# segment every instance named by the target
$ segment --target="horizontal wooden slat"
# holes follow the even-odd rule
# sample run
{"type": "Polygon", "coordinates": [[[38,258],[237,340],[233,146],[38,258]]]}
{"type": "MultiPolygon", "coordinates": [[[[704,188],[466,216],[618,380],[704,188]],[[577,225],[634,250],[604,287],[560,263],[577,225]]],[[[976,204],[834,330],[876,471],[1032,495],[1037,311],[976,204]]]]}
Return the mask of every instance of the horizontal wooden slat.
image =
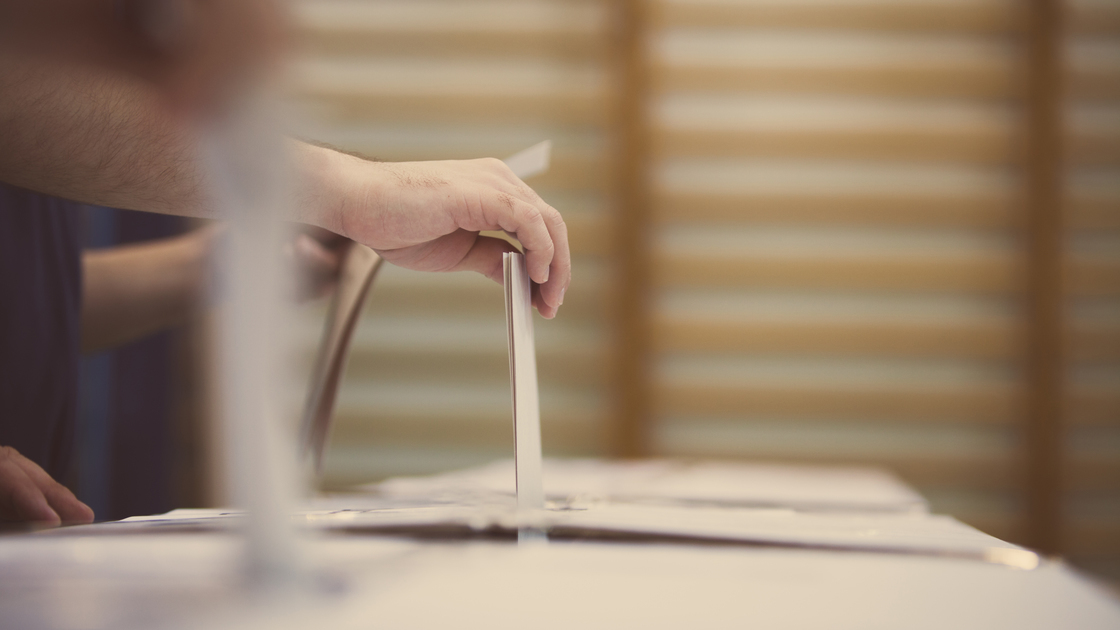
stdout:
{"type": "Polygon", "coordinates": [[[730,193],[659,190],[655,198],[655,220],[661,223],[690,222],[831,225],[932,227],[1001,228],[1011,227],[1017,212],[1018,202],[1004,195],[988,194],[953,195],[899,194],[837,192],[832,194],[797,191],[786,193],[730,193]]]}
{"type": "Polygon", "coordinates": [[[1066,528],[1063,547],[1067,553],[1075,555],[1086,555],[1115,556],[1120,560],[1120,518],[1071,518],[1066,528]]]}
{"type": "Polygon", "coordinates": [[[1093,257],[1073,257],[1069,260],[1066,271],[1066,281],[1069,294],[1076,296],[1093,296],[1097,297],[1112,296],[1120,296],[1120,256],[1107,257],[1101,256],[1093,257]]]}
{"type": "MultiPolygon", "coordinates": [[[[983,490],[1019,490],[1024,480],[1020,457],[995,453],[983,456],[948,453],[941,455],[917,454],[903,454],[892,456],[871,454],[846,456],[833,455],[819,456],[808,454],[775,456],[774,454],[733,451],[723,448],[682,448],[678,445],[664,444],[659,447],[657,455],[714,458],[790,464],[878,466],[898,474],[903,480],[917,487],[956,488],[983,490]]],[[[1090,462],[1078,461],[1070,462],[1067,472],[1067,485],[1073,490],[1120,490],[1120,462],[1112,460],[1090,462]]]]}
{"type": "MultiPolygon", "coordinates": [[[[654,28],[683,27],[735,28],[782,28],[892,32],[930,32],[985,35],[1015,34],[1023,27],[1021,4],[1006,0],[885,3],[880,1],[848,0],[844,2],[810,1],[791,2],[780,0],[746,2],[726,0],[659,0],[651,4],[654,28]]],[[[1120,34],[1120,8],[1114,2],[1081,0],[1067,3],[1067,28],[1069,33],[1099,35],[1120,34]]]]}
{"type": "Polygon", "coordinates": [[[1070,134],[1068,139],[1069,163],[1073,166],[1120,166],[1120,129],[1111,129],[1099,128],[1079,131],[1070,134]]]}
{"type": "Polygon", "coordinates": [[[1068,210],[1068,226],[1073,229],[1120,229],[1120,196],[1097,193],[1082,192],[1075,190],[1069,193],[1067,204],[1068,210]]]}
{"type": "Polygon", "coordinates": [[[852,465],[881,467],[897,474],[906,482],[917,487],[950,487],[991,490],[1006,490],[1018,484],[1019,470],[1016,459],[1003,456],[979,457],[948,454],[942,457],[919,455],[881,456],[826,456],[818,457],[803,455],[778,457],[771,454],[733,452],[704,449],[684,449],[667,444],[660,447],[654,455],[665,456],[712,458],[760,463],[796,464],[848,466],[852,465]]]}
{"type": "Polygon", "coordinates": [[[798,321],[794,319],[762,321],[738,321],[708,317],[693,317],[663,315],[655,319],[653,336],[656,349],[662,352],[699,352],[723,354],[772,354],[802,356],[875,356],[980,359],[1012,359],[1020,353],[1020,332],[1011,322],[993,322],[927,323],[900,321],[798,321]]]}
{"type": "Polygon", "coordinates": [[[846,95],[949,97],[1006,98],[1015,95],[1020,88],[1017,76],[1012,69],[998,63],[931,63],[920,65],[909,63],[892,64],[887,59],[877,66],[848,66],[768,65],[762,60],[745,59],[735,65],[663,60],[652,62],[651,81],[657,92],[681,91],[736,92],[740,91],[846,95]]]}
{"type": "Polygon", "coordinates": [[[1068,328],[1068,358],[1073,361],[1120,361],[1120,321],[1109,322],[1075,323],[1068,328]]]}
{"type": "Polygon", "coordinates": [[[890,292],[940,292],[994,294],[1006,294],[1015,290],[1020,282],[1018,262],[1011,257],[998,255],[950,256],[899,255],[874,257],[846,256],[770,256],[749,254],[725,255],[694,252],[670,252],[655,258],[655,282],[662,287],[736,287],[800,289],[863,290],[890,292]]]}
{"type": "MultiPolygon", "coordinates": [[[[503,345],[483,352],[427,351],[416,349],[407,350],[363,349],[352,352],[347,369],[347,379],[353,381],[395,382],[405,380],[412,382],[508,383],[509,375],[508,351],[503,345]]],[[[538,348],[538,378],[542,387],[559,386],[596,386],[602,383],[606,376],[604,353],[593,348],[538,348]]]]}
{"type": "Polygon", "coordinates": [[[779,0],[744,2],[734,2],[727,0],[659,0],[651,4],[654,27],[681,26],[723,28],[807,28],[918,32],[927,31],[990,34],[1007,33],[1018,25],[1017,4],[1003,0],[888,3],[879,1],[851,0],[843,2],[807,1],[788,2],[779,0]]]}
{"type": "Polygon", "coordinates": [[[1071,424],[1087,426],[1120,426],[1120,388],[1103,386],[1071,385],[1067,405],[1067,417],[1071,424]]]}
{"type": "Polygon", "coordinates": [[[1003,164],[1018,159],[1018,140],[1006,130],[993,127],[966,129],[909,128],[887,129],[764,129],[686,129],[661,127],[653,133],[654,150],[662,157],[691,156],[726,156],[792,158],[913,160],[946,161],[979,164],[1003,164]]]}
{"type": "MultiPolygon", "coordinates": [[[[1004,424],[1018,422],[1019,400],[1014,388],[994,386],[978,386],[974,388],[896,388],[808,387],[801,385],[776,386],[745,383],[736,386],[665,383],[659,385],[656,401],[660,413],[702,413],[717,417],[740,418],[744,413],[782,417],[826,418],[901,421],[939,421],[944,420],[1004,424]]],[[[1120,388],[1070,386],[1067,403],[1067,420],[1074,426],[1120,426],[1120,388]]]]}
{"type": "MultiPolygon", "coordinates": [[[[744,319],[663,314],[654,318],[653,342],[658,352],[802,356],[852,356],[944,358],[983,360],[1013,360],[1021,355],[1022,330],[1015,323],[994,321],[926,322],[904,320],[889,321],[873,319],[857,321],[785,319],[778,320],[744,319]]],[[[1120,323],[1077,323],[1069,327],[1067,355],[1071,361],[1120,361],[1120,323]]]]}
{"type": "Polygon", "coordinates": [[[419,54],[427,56],[442,55],[453,57],[464,55],[564,58],[583,62],[603,56],[606,50],[605,39],[601,33],[581,28],[567,28],[562,23],[551,29],[544,28],[522,31],[513,31],[499,24],[489,29],[436,25],[390,30],[386,27],[377,28],[369,24],[350,25],[324,22],[303,24],[297,36],[297,44],[303,53],[319,55],[384,55],[419,54]]]}
{"type": "Polygon", "coordinates": [[[740,419],[745,412],[755,416],[798,418],[825,418],[871,420],[894,422],[971,422],[987,424],[1008,424],[1014,421],[1020,407],[1018,395],[1014,388],[994,385],[901,387],[888,385],[870,386],[841,386],[793,384],[785,385],[742,383],[736,385],[718,384],[678,383],[669,381],[658,383],[653,403],[658,414],[680,414],[735,418],[740,419]]]}
{"type": "Polygon", "coordinates": [[[1120,4],[1109,0],[1075,0],[1067,2],[1066,27],[1071,34],[1110,35],[1120,35],[1120,4]]]}
{"type": "Polygon", "coordinates": [[[1081,454],[1068,454],[1066,466],[1067,482],[1069,489],[1079,491],[1120,491],[1120,458],[1101,455],[1088,456],[1081,454]]]}
{"type": "Polygon", "coordinates": [[[614,237],[612,231],[613,224],[606,216],[586,213],[570,213],[566,214],[561,210],[567,226],[570,246],[573,255],[600,256],[609,254],[614,248],[614,237]]]}
{"type": "MultiPolygon", "coordinates": [[[[1010,194],[903,194],[835,192],[826,194],[792,190],[788,193],[685,191],[662,189],[655,194],[654,220],[662,224],[683,223],[752,223],[778,225],[890,226],[945,228],[1013,228],[1018,226],[1020,201],[1010,194]]],[[[1120,229],[1120,197],[1074,192],[1068,198],[1068,224],[1071,229],[1120,229]]]]}
{"type": "Polygon", "coordinates": [[[600,125],[605,122],[605,95],[598,90],[560,89],[549,92],[537,90],[509,90],[502,93],[486,92],[463,92],[435,87],[426,94],[382,91],[371,85],[329,86],[331,85],[305,86],[301,93],[302,97],[318,101],[320,116],[336,121],[385,120],[459,122],[500,121],[528,123],[558,123],[600,125]]]}
{"type": "MultiPolygon", "coordinates": [[[[549,200],[549,192],[561,191],[600,192],[605,188],[607,181],[605,162],[607,158],[602,153],[589,150],[568,150],[564,148],[554,148],[548,171],[528,179],[527,183],[549,200]]],[[[360,137],[331,145],[340,149],[359,153],[369,158],[387,162],[457,159],[471,159],[483,157],[506,157],[513,149],[508,147],[504,150],[483,146],[467,149],[424,146],[391,146],[370,141],[362,141],[360,137]]],[[[563,213],[570,208],[558,207],[563,213]]]]}
{"type": "Polygon", "coordinates": [[[298,24],[297,41],[304,50],[319,54],[366,55],[416,53],[431,55],[439,53],[501,55],[524,57],[537,55],[585,57],[602,54],[605,48],[605,11],[592,2],[543,3],[493,2],[469,3],[423,2],[319,2],[297,2],[294,7],[298,24]]]}
{"type": "Polygon", "coordinates": [[[1081,67],[1075,66],[1069,69],[1066,79],[1070,96],[1075,99],[1100,100],[1115,100],[1120,99],[1120,64],[1110,67],[1081,67]]]}
{"type": "MultiPolygon", "coordinates": [[[[356,413],[352,410],[340,409],[334,425],[331,440],[352,447],[363,444],[389,445],[419,445],[435,447],[451,445],[467,448],[494,445],[509,445],[512,455],[513,435],[512,420],[501,421],[513,412],[506,410],[479,414],[476,410],[464,409],[454,417],[428,415],[419,410],[413,413],[399,410],[388,414],[375,410],[356,413]]],[[[603,424],[599,416],[586,410],[585,409],[542,409],[542,437],[551,448],[566,449],[584,447],[600,443],[603,424]]]]}

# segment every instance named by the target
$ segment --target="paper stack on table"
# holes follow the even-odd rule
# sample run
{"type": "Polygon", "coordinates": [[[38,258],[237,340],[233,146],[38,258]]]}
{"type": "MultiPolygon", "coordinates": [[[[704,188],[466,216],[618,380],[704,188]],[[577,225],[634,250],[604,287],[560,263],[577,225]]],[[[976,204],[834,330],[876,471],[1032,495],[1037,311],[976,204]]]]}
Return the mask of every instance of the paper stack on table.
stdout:
{"type": "MultiPolygon", "coordinates": [[[[711,506],[774,507],[813,511],[925,512],[929,507],[922,496],[890,474],[873,468],[805,466],[719,462],[695,462],[661,459],[633,461],[608,461],[588,459],[545,459],[543,463],[544,490],[546,498],[556,501],[574,499],[711,506]]],[[[432,476],[395,478],[360,488],[382,496],[417,497],[457,501],[485,501],[494,497],[514,495],[513,461],[501,460],[479,467],[432,476]]]]}
{"type": "MultiPolygon", "coordinates": [[[[961,558],[1026,569],[1039,566],[1037,554],[988,535],[946,516],[930,515],[912,490],[888,476],[863,469],[855,470],[721,464],[683,464],[665,461],[638,463],[549,460],[544,468],[546,481],[551,471],[577,471],[545,483],[548,488],[565,487],[567,496],[551,492],[544,509],[526,512],[512,493],[488,490],[476,480],[491,478],[493,487],[512,486],[513,468],[507,461],[486,468],[427,478],[399,479],[368,487],[365,493],[325,496],[293,518],[312,529],[452,539],[510,537],[527,528],[547,532],[550,539],[661,541],[811,548],[961,558]],[[598,491],[611,486],[629,498],[598,491]],[[778,495],[784,491],[792,500],[783,504],[778,495]]],[[[188,530],[224,527],[239,518],[236,513],[211,510],[178,510],[161,517],[149,517],[102,525],[105,530],[147,529],[188,530]]]]}

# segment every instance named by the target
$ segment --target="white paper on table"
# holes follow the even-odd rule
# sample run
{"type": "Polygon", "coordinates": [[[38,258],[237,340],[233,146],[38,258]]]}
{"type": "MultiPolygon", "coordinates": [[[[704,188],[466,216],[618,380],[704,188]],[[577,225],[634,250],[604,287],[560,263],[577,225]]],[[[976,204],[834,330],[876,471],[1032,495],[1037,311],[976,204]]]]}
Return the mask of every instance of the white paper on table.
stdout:
{"type": "Polygon", "coordinates": [[[531,287],[524,255],[517,253],[506,253],[503,257],[504,284],[515,444],[515,485],[518,507],[524,509],[542,509],[544,504],[539,400],[531,301],[531,287]]]}
{"type": "MultiPolygon", "coordinates": [[[[1035,553],[991,536],[947,516],[919,512],[905,513],[801,512],[779,509],[597,503],[560,505],[538,510],[521,510],[513,497],[486,503],[408,503],[399,499],[334,497],[292,517],[295,521],[313,529],[362,533],[446,535],[453,539],[484,532],[519,532],[526,529],[546,531],[551,539],[665,541],[755,545],[856,551],[969,559],[1021,569],[1035,569],[1041,562],[1035,553]]],[[[118,530],[174,530],[221,529],[236,523],[239,513],[210,510],[177,510],[162,516],[70,528],[66,531],[77,534],[94,529],[118,530]]]]}
{"type": "MultiPolygon", "coordinates": [[[[726,506],[780,507],[810,511],[928,512],[927,502],[920,494],[887,472],[867,467],[837,467],[721,462],[695,462],[661,459],[634,461],[607,461],[591,459],[548,459],[543,462],[545,497],[557,501],[578,498],[593,500],[726,506]]],[[[514,493],[512,460],[499,460],[483,466],[437,475],[395,478],[361,488],[377,495],[418,500],[422,498],[470,502],[514,493]]]]}

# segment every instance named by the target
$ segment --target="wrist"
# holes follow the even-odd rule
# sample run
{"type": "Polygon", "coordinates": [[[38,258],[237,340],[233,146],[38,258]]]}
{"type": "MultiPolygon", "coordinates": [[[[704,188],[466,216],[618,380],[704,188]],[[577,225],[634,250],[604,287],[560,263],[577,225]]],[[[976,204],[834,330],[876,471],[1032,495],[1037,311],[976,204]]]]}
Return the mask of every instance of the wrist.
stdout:
{"type": "Polygon", "coordinates": [[[347,229],[345,213],[348,207],[353,206],[353,171],[360,159],[326,148],[299,142],[296,150],[295,167],[299,175],[300,188],[293,217],[295,221],[317,226],[343,236],[350,236],[347,229]]]}

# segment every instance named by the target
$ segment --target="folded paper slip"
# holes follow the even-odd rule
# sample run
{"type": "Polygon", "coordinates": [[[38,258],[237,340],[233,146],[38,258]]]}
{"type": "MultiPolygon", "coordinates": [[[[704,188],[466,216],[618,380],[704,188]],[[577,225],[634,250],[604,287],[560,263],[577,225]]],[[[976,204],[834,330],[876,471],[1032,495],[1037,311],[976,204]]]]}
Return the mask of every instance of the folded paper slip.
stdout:
{"type": "Polygon", "coordinates": [[[503,258],[504,282],[515,444],[515,489],[518,507],[522,509],[540,509],[544,507],[544,495],[542,479],[542,454],[540,424],[540,412],[531,301],[531,287],[524,254],[507,252],[503,258]]]}

